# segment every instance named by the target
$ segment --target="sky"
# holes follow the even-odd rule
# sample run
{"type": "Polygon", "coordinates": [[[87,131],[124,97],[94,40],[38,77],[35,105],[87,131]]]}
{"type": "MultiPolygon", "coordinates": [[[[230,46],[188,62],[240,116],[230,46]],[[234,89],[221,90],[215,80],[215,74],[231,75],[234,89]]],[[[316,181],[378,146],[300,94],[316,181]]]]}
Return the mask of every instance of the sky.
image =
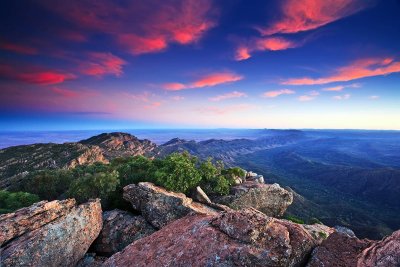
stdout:
{"type": "Polygon", "coordinates": [[[366,129],[400,129],[400,1],[394,0],[150,0],[91,0],[2,0],[0,7],[0,131],[113,129],[156,128],[291,128],[366,129]]]}

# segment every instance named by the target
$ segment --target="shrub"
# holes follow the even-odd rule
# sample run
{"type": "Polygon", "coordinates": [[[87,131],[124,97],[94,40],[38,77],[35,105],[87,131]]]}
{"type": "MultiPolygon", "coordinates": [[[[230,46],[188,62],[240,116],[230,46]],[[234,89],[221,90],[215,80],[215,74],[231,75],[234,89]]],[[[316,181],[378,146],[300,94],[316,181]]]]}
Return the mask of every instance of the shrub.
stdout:
{"type": "Polygon", "coordinates": [[[289,214],[286,218],[286,219],[295,223],[302,224],[306,223],[304,221],[304,220],[301,219],[297,217],[290,215],[289,214]]]}
{"type": "Polygon", "coordinates": [[[31,205],[39,201],[40,200],[38,196],[36,195],[25,192],[9,192],[5,190],[0,190],[0,213],[7,213],[12,212],[23,207],[26,207],[31,205]]]}
{"type": "Polygon", "coordinates": [[[155,161],[153,167],[152,172],[155,178],[157,184],[164,187],[169,190],[180,192],[187,193],[199,184],[202,178],[199,171],[196,167],[198,160],[196,157],[192,157],[189,153],[186,152],[181,154],[177,153],[174,153],[168,156],[164,159],[155,161]]]}
{"type": "Polygon", "coordinates": [[[153,179],[151,171],[153,167],[153,164],[151,160],[145,157],[141,156],[138,156],[131,158],[118,166],[117,165],[117,170],[119,174],[120,184],[121,188],[122,187],[129,184],[141,182],[146,181],[152,181],[153,179]]]}
{"type": "Polygon", "coordinates": [[[119,183],[118,172],[114,170],[115,171],[101,172],[86,172],[73,182],[70,188],[67,193],[69,197],[73,197],[80,203],[84,202],[92,198],[101,198],[104,206],[108,205],[109,199],[112,195],[112,194],[116,189],[119,183]]]}
{"type": "Polygon", "coordinates": [[[45,170],[34,172],[27,177],[27,183],[24,185],[23,190],[37,195],[42,199],[51,200],[57,199],[58,197],[66,192],[74,178],[72,171],[68,170],[45,170]]]}

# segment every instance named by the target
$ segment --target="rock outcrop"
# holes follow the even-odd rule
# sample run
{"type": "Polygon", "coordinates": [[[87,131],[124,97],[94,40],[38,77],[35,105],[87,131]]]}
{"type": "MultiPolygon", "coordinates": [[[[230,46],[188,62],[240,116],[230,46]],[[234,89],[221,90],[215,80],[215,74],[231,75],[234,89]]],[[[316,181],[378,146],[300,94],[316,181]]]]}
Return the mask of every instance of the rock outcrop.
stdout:
{"type": "Polygon", "coordinates": [[[362,252],[367,247],[372,244],[372,241],[366,239],[362,240],[340,232],[335,232],[328,237],[322,244],[313,251],[311,259],[308,263],[307,267],[313,267],[328,266],[332,267],[347,266],[357,266],[358,254],[362,252]]]}
{"type": "Polygon", "coordinates": [[[113,210],[111,211],[107,211],[103,213],[103,227],[93,246],[95,252],[99,255],[104,255],[109,256],[123,249],[128,245],[138,239],[148,236],[156,231],[141,215],[134,215],[128,212],[119,210],[113,210]]]}
{"type": "Polygon", "coordinates": [[[288,221],[275,219],[253,209],[244,209],[246,210],[225,212],[216,215],[196,214],[191,214],[170,224],[148,237],[138,240],[127,247],[121,252],[115,254],[105,262],[103,266],[295,266],[304,263],[311,250],[319,243],[303,226],[288,221]]]}
{"type": "Polygon", "coordinates": [[[238,210],[240,209],[252,207],[272,217],[277,217],[282,215],[293,200],[293,194],[284,189],[277,184],[264,184],[252,181],[247,181],[239,185],[233,186],[229,195],[211,198],[214,202],[229,206],[230,208],[238,210]]]}
{"type": "MultiPolygon", "coordinates": [[[[102,227],[101,208],[100,200],[95,200],[81,205],[72,207],[65,215],[61,213],[59,217],[48,223],[34,230],[27,232],[16,238],[9,241],[5,246],[1,248],[1,266],[75,266],[87,251],[89,247],[98,235],[102,227]]],[[[29,225],[29,221],[24,221],[24,217],[28,218],[28,216],[19,210],[13,214],[20,214],[21,218],[15,217],[15,220],[29,225]]],[[[56,202],[56,206],[59,204],[61,209],[68,209],[69,205],[65,204],[64,206],[59,203],[56,202]]],[[[35,227],[27,227],[24,229],[30,229],[35,227]]],[[[43,208],[42,203],[39,207],[43,208]]],[[[29,208],[35,209],[33,206],[29,208]]]]}
{"type": "Polygon", "coordinates": [[[20,236],[25,233],[37,229],[46,224],[56,219],[69,213],[76,203],[74,199],[66,199],[68,200],[56,201],[43,201],[36,203],[32,206],[20,209],[13,213],[5,214],[0,216],[0,246],[10,240],[20,236]]]}
{"type": "Polygon", "coordinates": [[[358,262],[358,266],[361,267],[375,266],[376,267],[396,267],[400,266],[400,230],[395,232],[391,235],[378,242],[376,242],[369,247],[364,250],[359,257],[358,262]]]}
{"type": "Polygon", "coordinates": [[[195,202],[181,193],[177,193],[168,191],[151,183],[146,182],[142,182],[137,185],[133,184],[124,187],[123,198],[131,203],[132,207],[136,210],[141,212],[142,216],[157,229],[161,228],[173,221],[185,216],[191,212],[203,214],[217,214],[216,210],[205,205],[195,202]]]}

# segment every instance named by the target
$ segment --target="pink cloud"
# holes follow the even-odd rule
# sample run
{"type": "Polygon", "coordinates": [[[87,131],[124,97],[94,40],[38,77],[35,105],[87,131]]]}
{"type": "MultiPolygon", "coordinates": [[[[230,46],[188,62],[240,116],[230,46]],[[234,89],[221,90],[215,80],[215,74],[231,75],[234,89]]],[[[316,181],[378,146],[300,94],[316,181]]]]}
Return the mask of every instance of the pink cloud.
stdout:
{"type": "Polygon", "coordinates": [[[346,66],[340,68],[336,70],[333,74],[326,77],[320,78],[302,78],[288,79],[281,84],[292,85],[307,85],[326,84],[334,82],[343,82],[369,77],[387,75],[393,73],[400,72],[400,62],[390,58],[367,58],[365,59],[358,60],[346,66]]]}
{"type": "Polygon", "coordinates": [[[35,47],[33,47],[21,44],[14,43],[3,41],[5,40],[1,40],[0,45],[0,49],[5,50],[7,50],[16,53],[30,55],[35,55],[39,52],[38,51],[35,47]]]}
{"type": "Polygon", "coordinates": [[[181,101],[185,99],[185,97],[181,96],[173,96],[171,99],[175,101],[181,101]]]}
{"type": "Polygon", "coordinates": [[[361,84],[357,83],[353,83],[355,84],[345,85],[340,85],[332,87],[325,88],[322,90],[327,91],[341,91],[346,88],[357,88],[361,87],[361,84]]]}
{"type": "Polygon", "coordinates": [[[50,89],[53,93],[54,91],[54,93],[67,98],[74,98],[79,97],[79,93],[75,91],[69,89],[65,89],[57,87],[50,88],[50,89]]]}
{"type": "Polygon", "coordinates": [[[263,92],[263,97],[272,98],[278,97],[278,96],[282,95],[286,95],[295,94],[295,91],[287,89],[280,89],[282,90],[268,91],[264,93],[263,92]]]}
{"type": "Polygon", "coordinates": [[[73,3],[69,1],[54,0],[41,2],[45,7],[66,19],[87,32],[106,34],[112,36],[115,42],[132,54],[136,55],[159,52],[165,50],[170,44],[175,43],[186,45],[194,43],[201,39],[207,31],[216,25],[216,12],[211,0],[204,0],[200,1],[194,0],[165,0],[160,2],[156,0],[136,1],[109,1],[105,0],[95,1],[84,0],[73,3]]]}
{"type": "Polygon", "coordinates": [[[244,77],[240,75],[234,73],[225,71],[226,72],[219,72],[208,74],[203,76],[191,83],[186,84],[180,83],[167,83],[163,85],[164,90],[177,91],[186,89],[197,88],[210,87],[219,85],[229,83],[235,82],[243,79],[244,77]]]}
{"type": "Polygon", "coordinates": [[[123,66],[127,64],[127,62],[120,58],[110,53],[92,52],[88,54],[88,59],[81,63],[82,64],[81,69],[81,73],[88,75],[101,77],[109,74],[117,76],[121,76],[124,72],[122,70],[123,66]]]}
{"type": "Polygon", "coordinates": [[[238,48],[236,52],[235,59],[239,61],[247,59],[251,57],[251,52],[262,51],[273,51],[286,50],[286,49],[298,47],[300,44],[296,43],[285,38],[279,37],[269,37],[267,38],[254,38],[247,42],[247,44],[241,44],[238,48]]]}
{"type": "Polygon", "coordinates": [[[246,97],[248,95],[242,92],[234,91],[232,92],[220,95],[210,98],[208,99],[211,101],[217,102],[223,100],[227,99],[236,98],[246,97]]]}
{"type": "Polygon", "coordinates": [[[262,35],[270,35],[278,33],[296,33],[298,32],[312,30],[353,14],[367,7],[366,1],[358,0],[305,0],[301,1],[295,0],[281,0],[281,14],[280,18],[268,27],[259,27],[258,29],[262,35]]]}
{"type": "Polygon", "coordinates": [[[161,106],[161,102],[152,102],[144,106],[145,109],[152,109],[157,108],[161,106]]]}
{"type": "Polygon", "coordinates": [[[303,96],[299,96],[298,99],[298,100],[302,102],[311,101],[315,99],[315,96],[305,95],[301,95],[303,96]]]}

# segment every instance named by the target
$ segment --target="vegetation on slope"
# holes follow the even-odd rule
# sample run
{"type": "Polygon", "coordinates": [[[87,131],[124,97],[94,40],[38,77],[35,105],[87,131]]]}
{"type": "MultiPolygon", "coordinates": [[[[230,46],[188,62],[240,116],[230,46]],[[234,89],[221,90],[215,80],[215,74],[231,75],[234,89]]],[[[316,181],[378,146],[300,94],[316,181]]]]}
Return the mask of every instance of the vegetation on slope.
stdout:
{"type": "Polygon", "coordinates": [[[60,199],[69,197],[76,198],[78,202],[84,202],[91,198],[101,198],[104,209],[127,208],[126,203],[122,198],[123,187],[129,184],[141,182],[152,182],[169,190],[189,194],[198,186],[202,187],[206,193],[222,195],[228,194],[231,187],[234,183],[234,176],[244,176],[244,171],[239,168],[224,168],[224,164],[220,161],[215,163],[210,159],[202,161],[186,152],[182,153],[174,153],[162,159],[151,159],[141,156],[114,159],[110,164],[97,163],[90,165],[79,166],[70,170],[41,170],[30,173],[20,185],[11,189],[15,191],[24,191],[38,196],[44,200],[60,199]]]}

